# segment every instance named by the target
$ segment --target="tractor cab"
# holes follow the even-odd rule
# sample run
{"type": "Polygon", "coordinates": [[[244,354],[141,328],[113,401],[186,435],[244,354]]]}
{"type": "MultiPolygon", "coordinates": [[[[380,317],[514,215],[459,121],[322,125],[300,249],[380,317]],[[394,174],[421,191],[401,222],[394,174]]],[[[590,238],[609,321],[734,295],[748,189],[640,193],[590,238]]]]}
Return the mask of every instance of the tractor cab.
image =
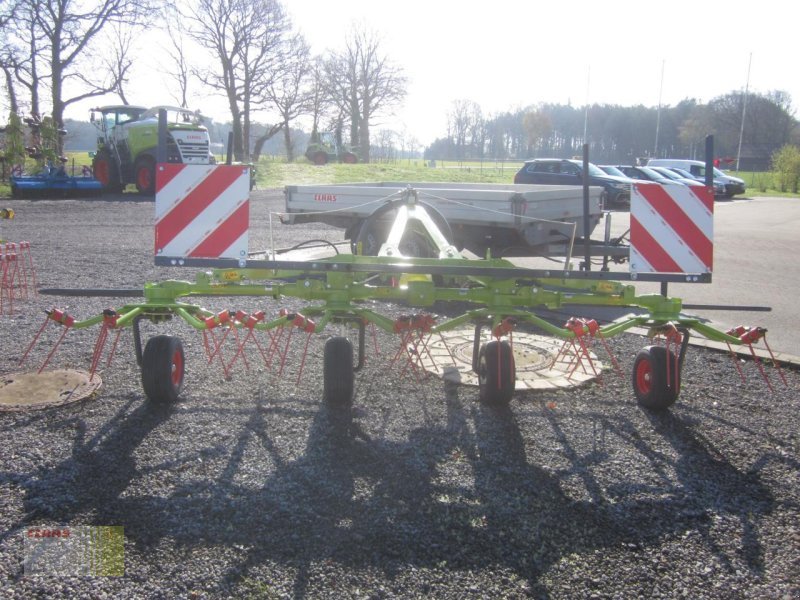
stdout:
{"type": "Polygon", "coordinates": [[[112,130],[116,125],[128,123],[132,121],[137,120],[147,111],[147,107],[128,105],[115,105],[102,107],[92,109],[90,116],[91,121],[99,131],[103,133],[104,138],[109,135],[112,130]],[[100,112],[100,118],[97,117],[96,112],[100,112]]]}

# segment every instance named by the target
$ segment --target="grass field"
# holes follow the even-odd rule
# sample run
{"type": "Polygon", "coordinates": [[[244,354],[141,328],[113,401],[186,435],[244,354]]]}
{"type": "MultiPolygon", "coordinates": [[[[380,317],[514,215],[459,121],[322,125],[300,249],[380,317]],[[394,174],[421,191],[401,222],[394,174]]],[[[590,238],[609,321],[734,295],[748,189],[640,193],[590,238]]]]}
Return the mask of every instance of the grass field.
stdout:
{"type": "MultiPolygon", "coordinates": [[[[262,189],[269,188],[281,188],[287,185],[338,183],[373,181],[493,183],[512,183],[514,175],[523,162],[479,161],[462,162],[437,160],[431,163],[422,159],[405,159],[393,161],[351,165],[331,163],[324,166],[314,166],[303,158],[291,164],[280,158],[264,157],[257,164],[257,186],[262,189]]],[[[747,196],[798,196],[794,194],[780,192],[773,187],[773,178],[770,172],[743,172],[736,174],[747,182],[747,196]]],[[[74,167],[76,173],[80,174],[82,166],[92,163],[87,152],[71,154],[67,166],[69,170],[74,167]]],[[[0,198],[10,197],[10,188],[7,181],[0,181],[0,198]]]]}

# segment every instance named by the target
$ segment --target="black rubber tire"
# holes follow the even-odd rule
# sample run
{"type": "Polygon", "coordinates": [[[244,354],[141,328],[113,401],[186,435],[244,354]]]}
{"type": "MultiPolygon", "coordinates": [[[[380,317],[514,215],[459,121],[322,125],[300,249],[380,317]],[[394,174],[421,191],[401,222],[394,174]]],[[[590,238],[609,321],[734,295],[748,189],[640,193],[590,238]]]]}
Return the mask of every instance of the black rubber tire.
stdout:
{"type": "Polygon", "coordinates": [[[677,399],[680,389],[680,374],[678,366],[678,361],[674,353],[661,346],[648,346],[639,351],[634,362],[632,374],[632,386],[638,402],[644,408],[655,411],[664,411],[674,404],[677,399]]]}
{"type": "Polygon", "coordinates": [[[185,356],[181,340],[175,336],[159,335],[149,339],[143,353],[141,371],[143,389],[148,400],[155,404],[171,404],[177,400],[183,383],[185,371],[185,356]]]}
{"type": "Polygon", "coordinates": [[[478,372],[480,400],[486,404],[501,407],[508,405],[514,393],[516,380],[515,363],[511,346],[507,341],[499,341],[495,340],[483,345],[480,350],[478,362],[478,372]]]}
{"type": "Polygon", "coordinates": [[[111,156],[110,152],[106,149],[100,149],[95,155],[92,162],[92,169],[94,177],[101,183],[102,191],[106,193],[116,193],[121,192],[124,187],[120,180],[119,172],[117,163],[111,156]]]}
{"type": "Polygon", "coordinates": [[[143,195],[155,195],[155,162],[150,156],[142,156],[137,159],[134,166],[134,182],[139,193],[143,195]]]}
{"type": "Polygon", "coordinates": [[[346,407],[352,405],[354,386],[353,345],[346,337],[332,337],[326,341],[324,349],[323,378],[323,400],[327,405],[337,407],[346,407]]]}

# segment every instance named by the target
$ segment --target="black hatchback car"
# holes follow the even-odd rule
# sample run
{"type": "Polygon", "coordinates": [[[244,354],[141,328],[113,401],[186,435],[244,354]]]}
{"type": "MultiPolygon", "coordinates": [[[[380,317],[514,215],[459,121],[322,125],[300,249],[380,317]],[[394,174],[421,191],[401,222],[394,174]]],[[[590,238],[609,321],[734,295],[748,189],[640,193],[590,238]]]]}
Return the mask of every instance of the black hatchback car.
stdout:
{"type": "MultiPolygon", "coordinates": [[[[533,159],[526,162],[514,177],[514,184],[576,185],[582,185],[583,162],[578,160],[562,159],[533,159]]],[[[632,180],[609,175],[590,162],[588,167],[589,185],[603,187],[602,199],[604,207],[629,207],[632,180]]]]}

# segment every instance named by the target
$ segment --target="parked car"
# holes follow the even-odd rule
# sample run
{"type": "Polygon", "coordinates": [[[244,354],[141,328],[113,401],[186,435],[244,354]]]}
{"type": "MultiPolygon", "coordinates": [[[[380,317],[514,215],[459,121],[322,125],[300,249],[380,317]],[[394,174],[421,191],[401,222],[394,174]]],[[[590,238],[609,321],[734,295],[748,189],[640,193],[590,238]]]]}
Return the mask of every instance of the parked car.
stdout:
{"type": "MultiPolygon", "coordinates": [[[[713,181],[714,195],[725,197],[727,193],[726,190],[726,183],[718,178],[714,178],[713,181]]],[[[683,169],[675,167],[669,168],[672,171],[682,177],[689,179],[694,179],[705,186],[705,178],[694,177],[691,173],[683,169]]]]}
{"type": "MultiPolygon", "coordinates": [[[[691,177],[703,182],[705,181],[706,169],[706,165],[703,161],[683,159],[649,159],[647,166],[655,166],[681,169],[689,173],[691,177]]],[[[715,167],[712,167],[714,180],[723,183],[723,189],[721,193],[717,194],[715,183],[715,194],[730,198],[737,194],[744,194],[746,190],[746,186],[744,180],[727,174],[715,167]]]]}
{"type": "Polygon", "coordinates": [[[654,171],[675,182],[691,187],[705,187],[705,185],[693,178],[688,179],[679,175],[674,171],[665,167],[646,167],[650,170],[654,171]]]}
{"type": "MultiPolygon", "coordinates": [[[[583,185],[583,164],[580,160],[540,158],[526,161],[523,166],[515,175],[514,184],[576,185],[583,185]]],[[[632,180],[609,175],[590,162],[588,172],[589,185],[603,187],[603,192],[601,196],[604,208],[615,207],[629,207],[632,180]]]]}
{"type": "Polygon", "coordinates": [[[598,165],[598,167],[607,174],[613,176],[617,177],[628,178],[628,176],[623,173],[618,167],[610,165],[598,165]]]}
{"type": "Polygon", "coordinates": [[[654,182],[663,185],[683,185],[683,183],[665,176],[665,175],[647,167],[633,166],[619,166],[618,170],[625,176],[635,179],[654,182]]]}

